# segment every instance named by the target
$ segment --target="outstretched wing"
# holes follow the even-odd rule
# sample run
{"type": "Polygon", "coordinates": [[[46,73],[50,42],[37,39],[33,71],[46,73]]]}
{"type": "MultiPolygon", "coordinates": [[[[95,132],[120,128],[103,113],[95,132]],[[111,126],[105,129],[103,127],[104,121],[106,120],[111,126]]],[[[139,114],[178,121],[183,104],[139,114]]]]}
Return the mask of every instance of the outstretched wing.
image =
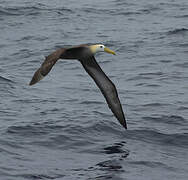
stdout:
{"type": "Polygon", "coordinates": [[[63,59],[79,59],[84,56],[88,56],[87,55],[88,50],[87,45],[78,45],[80,46],[75,46],[67,48],[63,48],[59,49],[52,53],[48,56],[47,56],[45,60],[40,67],[34,74],[32,79],[29,85],[32,85],[38,82],[46,76],[50,71],[54,65],[60,58],[63,59]]]}
{"type": "Polygon", "coordinates": [[[96,61],[93,55],[92,57],[85,59],[79,61],[82,63],[82,64],[87,73],[91,76],[97,85],[100,89],[106,100],[110,109],[111,109],[115,116],[123,127],[127,130],[127,126],[123,111],[120,101],[118,97],[118,94],[115,86],[112,82],[106,75],[102,70],[96,61]]]}
{"type": "Polygon", "coordinates": [[[48,56],[47,56],[45,60],[40,67],[34,74],[32,80],[31,80],[29,85],[32,85],[38,82],[46,76],[50,71],[54,65],[57,61],[59,58],[60,60],[60,58],[65,51],[65,50],[66,49],[62,48],[60,49],[59,49],[54,52],[48,56]]]}

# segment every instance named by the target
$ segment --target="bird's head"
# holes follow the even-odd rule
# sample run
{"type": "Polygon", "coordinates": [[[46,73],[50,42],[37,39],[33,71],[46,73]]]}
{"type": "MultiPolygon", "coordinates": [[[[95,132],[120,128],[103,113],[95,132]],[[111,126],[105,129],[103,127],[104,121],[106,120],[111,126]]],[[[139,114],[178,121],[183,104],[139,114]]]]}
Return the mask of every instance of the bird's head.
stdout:
{"type": "Polygon", "coordinates": [[[116,55],[115,52],[106,47],[102,44],[97,44],[89,46],[90,49],[93,54],[96,54],[98,52],[106,52],[111,54],[116,55]]]}

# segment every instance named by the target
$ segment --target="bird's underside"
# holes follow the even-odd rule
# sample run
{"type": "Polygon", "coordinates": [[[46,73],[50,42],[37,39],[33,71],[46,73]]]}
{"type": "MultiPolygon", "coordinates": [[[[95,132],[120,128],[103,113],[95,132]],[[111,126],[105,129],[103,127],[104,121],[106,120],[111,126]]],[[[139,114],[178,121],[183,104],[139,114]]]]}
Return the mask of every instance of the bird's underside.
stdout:
{"type": "Polygon", "coordinates": [[[92,78],[100,89],[106,100],[110,109],[111,109],[115,116],[124,128],[127,129],[127,125],[126,122],[122,108],[115,85],[112,82],[106,75],[102,70],[96,61],[88,45],[79,45],[81,46],[76,46],[69,48],[62,48],[57,50],[48,56],[47,56],[45,60],[37,71],[35,72],[33,77],[30,83],[30,85],[32,85],[38,82],[48,74],[56,62],[60,59],[76,59],[80,61],[86,71],[92,78]]]}

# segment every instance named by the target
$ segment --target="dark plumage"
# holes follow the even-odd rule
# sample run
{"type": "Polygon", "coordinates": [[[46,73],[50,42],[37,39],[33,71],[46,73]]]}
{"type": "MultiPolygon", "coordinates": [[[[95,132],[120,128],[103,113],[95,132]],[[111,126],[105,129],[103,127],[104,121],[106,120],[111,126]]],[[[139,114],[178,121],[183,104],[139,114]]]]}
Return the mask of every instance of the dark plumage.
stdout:
{"type": "Polygon", "coordinates": [[[112,82],[106,75],[102,70],[96,61],[94,57],[95,52],[104,51],[112,54],[116,54],[113,51],[105,47],[105,46],[101,44],[98,44],[94,45],[82,45],[76,46],[69,48],[62,48],[57,50],[48,56],[47,56],[45,60],[40,67],[35,73],[30,83],[31,86],[39,81],[48,74],[56,62],[60,59],[76,59],[80,61],[86,71],[92,78],[95,82],[101,91],[105,98],[107,102],[109,107],[123,127],[127,129],[127,125],[126,122],[122,108],[115,85],[112,82]]]}

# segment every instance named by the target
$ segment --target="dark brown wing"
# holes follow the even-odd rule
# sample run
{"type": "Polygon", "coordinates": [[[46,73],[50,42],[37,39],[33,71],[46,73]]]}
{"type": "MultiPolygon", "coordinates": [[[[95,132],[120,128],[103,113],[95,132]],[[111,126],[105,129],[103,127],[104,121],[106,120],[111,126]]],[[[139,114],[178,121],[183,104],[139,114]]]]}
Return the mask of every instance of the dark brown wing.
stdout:
{"type": "Polygon", "coordinates": [[[68,48],[62,48],[57,50],[48,56],[47,56],[45,60],[42,64],[40,68],[35,72],[31,81],[29,85],[32,85],[38,82],[46,76],[50,71],[54,65],[58,60],[59,59],[81,59],[81,58],[86,56],[87,57],[90,52],[87,45],[78,45],[80,46],[75,46],[68,48]]]}
{"type": "Polygon", "coordinates": [[[40,67],[34,74],[32,80],[31,80],[29,85],[32,85],[38,82],[46,76],[50,71],[54,65],[57,61],[59,58],[60,60],[60,58],[65,51],[65,50],[66,49],[62,48],[60,49],[59,49],[54,52],[48,56],[47,56],[45,60],[40,67]]]}
{"type": "Polygon", "coordinates": [[[99,87],[107,102],[109,107],[112,111],[118,120],[125,129],[127,129],[127,125],[126,122],[122,108],[115,85],[112,82],[105,74],[97,63],[94,57],[94,56],[91,57],[80,61],[82,64],[87,73],[91,76],[97,85],[99,87]]]}

